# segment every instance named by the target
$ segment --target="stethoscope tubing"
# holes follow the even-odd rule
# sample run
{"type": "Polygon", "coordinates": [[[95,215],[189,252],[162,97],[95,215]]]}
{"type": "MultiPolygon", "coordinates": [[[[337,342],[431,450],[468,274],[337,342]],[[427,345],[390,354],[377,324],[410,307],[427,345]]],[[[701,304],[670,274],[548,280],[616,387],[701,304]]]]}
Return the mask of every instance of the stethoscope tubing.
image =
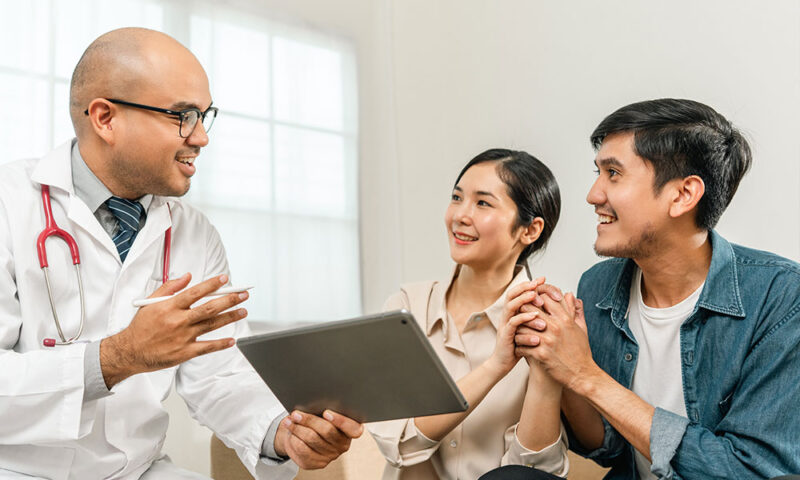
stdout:
{"type": "MultiPolygon", "coordinates": [[[[39,235],[37,239],[37,250],[40,266],[44,274],[48,297],[54,321],[60,341],[50,338],[43,339],[43,345],[47,347],[53,347],[57,345],[67,345],[75,343],[81,336],[85,323],[85,295],[80,268],[80,257],[77,243],[69,233],[58,227],[53,216],[49,186],[41,184],[41,192],[45,221],[45,228],[39,235]],[[60,237],[68,245],[75,269],[78,283],[81,311],[80,323],[76,335],[68,339],[64,334],[58,316],[53,296],[51,283],[49,277],[49,267],[47,258],[46,241],[51,236],[60,237]]],[[[169,273],[171,242],[171,226],[165,233],[163,268],[162,280],[165,284],[169,278],[169,273]]]]}

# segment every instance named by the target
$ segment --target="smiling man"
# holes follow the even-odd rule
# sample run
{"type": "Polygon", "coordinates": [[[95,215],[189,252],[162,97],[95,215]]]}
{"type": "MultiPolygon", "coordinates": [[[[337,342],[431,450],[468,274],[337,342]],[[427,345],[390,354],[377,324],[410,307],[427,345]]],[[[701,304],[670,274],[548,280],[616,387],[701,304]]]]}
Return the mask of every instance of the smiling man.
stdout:
{"type": "Polygon", "coordinates": [[[169,36],[151,30],[128,28],[105,33],[90,45],[76,66],[70,90],[70,112],[77,137],[44,157],[5,164],[0,171],[0,443],[0,478],[105,479],[195,479],[206,478],[173,465],[161,451],[169,419],[162,405],[173,384],[193,415],[235,450],[255,478],[293,478],[298,468],[321,468],[348,449],[352,438],[359,436],[363,426],[331,411],[321,416],[286,412],[234,345],[234,338],[248,333],[245,308],[236,308],[248,294],[230,294],[202,303],[200,299],[228,283],[228,263],[218,234],[206,217],[179,198],[189,190],[200,150],[209,143],[208,132],[216,115],[205,71],[191,52],[169,36]],[[54,219],[74,240],[73,254],[80,254],[80,270],[74,269],[68,245],[53,238],[45,246],[50,266],[43,274],[36,252],[44,245],[39,233],[54,219]],[[179,292],[174,298],[138,309],[131,302],[145,296],[165,296],[179,292]]]}
{"type": "Polygon", "coordinates": [[[795,414],[800,398],[800,265],[785,258],[730,243],[713,230],[751,164],[749,144],[728,120],[708,106],[689,100],[664,99],[637,103],[621,108],[604,119],[592,134],[598,177],[586,198],[598,214],[596,253],[613,258],[595,265],[580,278],[577,303],[569,293],[559,302],[543,294],[538,301],[546,326],[522,327],[516,338],[520,353],[541,362],[550,374],[566,387],[561,406],[570,431],[570,447],[612,469],[607,478],[622,479],[638,478],[727,479],[764,478],[800,472],[800,415],[795,414]]]}

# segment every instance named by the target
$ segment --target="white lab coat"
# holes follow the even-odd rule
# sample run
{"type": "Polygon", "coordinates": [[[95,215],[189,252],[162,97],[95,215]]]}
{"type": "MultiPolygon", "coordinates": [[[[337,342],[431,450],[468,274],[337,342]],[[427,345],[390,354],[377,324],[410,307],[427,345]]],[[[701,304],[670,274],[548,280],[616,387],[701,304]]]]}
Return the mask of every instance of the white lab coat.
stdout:
{"type": "MultiPolygon", "coordinates": [[[[36,240],[44,225],[40,184],[50,185],[53,212],[57,223],[74,237],[79,247],[87,313],[81,340],[98,340],[123,330],[137,312],[130,301],[151,294],[161,283],[164,233],[172,225],[171,279],[191,271],[193,283],[228,271],[227,259],[217,232],[202,214],[176,198],[155,196],[147,213],[147,220],[122,265],[114,244],[87,206],[73,192],[70,158],[70,141],[41,159],[14,162],[0,167],[0,468],[55,480],[75,477],[75,446],[95,428],[96,421],[104,421],[106,442],[124,453],[124,465],[112,478],[137,479],[161,453],[169,418],[162,405],[174,382],[194,418],[217,433],[227,445],[234,448],[250,472],[258,478],[293,478],[298,468],[291,462],[278,465],[259,457],[265,432],[273,419],[285,410],[235,347],[188,361],[178,367],[132,376],[112,388],[113,395],[84,403],[84,343],[49,348],[41,346],[43,338],[58,338],[36,252],[36,240]]],[[[79,326],[80,304],[74,269],[65,242],[54,238],[46,241],[53,294],[65,337],[73,336],[79,326]]],[[[217,338],[248,334],[246,322],[239,322],[211,334],[217,338]]]]}

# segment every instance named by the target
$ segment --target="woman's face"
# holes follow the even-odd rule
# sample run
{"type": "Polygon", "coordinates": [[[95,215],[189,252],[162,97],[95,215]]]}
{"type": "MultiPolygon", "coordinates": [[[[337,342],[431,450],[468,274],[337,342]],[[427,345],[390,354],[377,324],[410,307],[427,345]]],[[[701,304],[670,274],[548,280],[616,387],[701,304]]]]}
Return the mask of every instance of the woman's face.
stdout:
{"type": "Polygon", "coordinates": [[[478,268],[489,268],[509,262],[515,262],[525,245],[519,241],[525,229],[521,226],[514,228],[518,212],[515,204],[508,194],[506,185],[497,175],[495,162],[486,162],[472,166],[465,172],[453,191],[451,201],[445,213],[445,223],[448,233],[451,256],[456,263],[478,268]]]}

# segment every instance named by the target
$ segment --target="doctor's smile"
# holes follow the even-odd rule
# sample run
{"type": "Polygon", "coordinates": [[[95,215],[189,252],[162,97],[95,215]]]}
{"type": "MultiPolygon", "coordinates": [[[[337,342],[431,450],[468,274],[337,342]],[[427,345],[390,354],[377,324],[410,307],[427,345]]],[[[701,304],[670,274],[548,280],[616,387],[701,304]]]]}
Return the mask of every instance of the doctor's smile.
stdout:
{"type": "Polygon", "coordinates": [[[337,414],[333,422],[310,413],[288,429],[280,423],[289,414],[235,345],[235,339],[251,334],[245,319],[249,311],[239,305],[250,297],[246,287],[231,287],[227,258],[218,232],[203,214],[183,199],[216,116],[205,70],[193,54],[173,38],[157,31],[138,28],[122,28],[104,34],[91,43],[76,65],[70,86],[70,113],[76,137],[41,158],[6,164],[0,178],[0,217],[15,228],[0,230],[0,263],[17,262],[12,288],[0,274],[2,291],[13,291],[19,317],[11,320],[5,309],[0,316],[1,359],[12,359],[22,372],[43,368],[58,373],[58,382],[43,385],[30,375],[15,375],[10,389],[22,395],[8,411],[7,369],[0,369],[0,478],[119,479],[197,478],[160,453],[169,423],[162,402],[174,385],[194,415],[236,449],[246,468],[258,478],[293,478],[299,468],[322,468],[346,450],[362,428],[355,420],[337,414]],[[7,244],[10,234],[33,246],[30,258],[7,244]],[[31,405],[36,413],[17,423],[6,416],[9,411],[21,414],[31,405]],[[33,219],[38,231],[25,233],[15,225],[33,219]],[[189,272],[179,278],[169,279],[169,272],[189,272]],[[5,446],[14,444],[12,464],[5,446]],[[9,327],[18,338],[7,344],[9,327]],[[20,208],[6,209],[12,202],[20,208]]]}

